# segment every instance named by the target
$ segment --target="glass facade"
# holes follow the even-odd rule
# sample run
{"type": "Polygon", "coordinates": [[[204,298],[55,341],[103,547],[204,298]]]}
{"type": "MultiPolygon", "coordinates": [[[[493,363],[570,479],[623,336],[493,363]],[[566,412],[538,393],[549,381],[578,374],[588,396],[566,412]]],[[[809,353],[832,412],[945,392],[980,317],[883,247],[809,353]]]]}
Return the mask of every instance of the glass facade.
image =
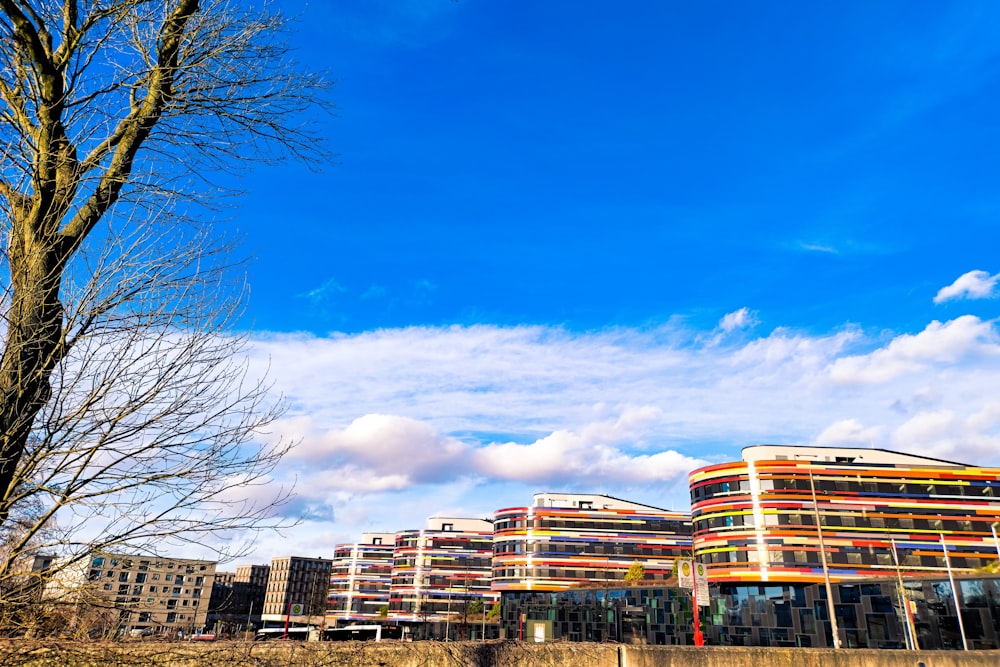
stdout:
{"type": "MultiPolygon", "coordinates": [[[[673,588],[637,588],[575,589],[555,592],[515,591],[502,593],[502,627],[506,638],[661,644],[692,644],[693,622],[689,591],[673,588]]],[[[897,581],[884,579],[835,584],[832,588],[837,621],[843,648],[903,649],[909,647],[907,606],[921,650],[958,650],[964,647],[951,585],[947,579],[911,579],[904,582],[902,597],[897,581]]],[[[700,620],[707,644],[737,646],[824,647],[833,646],[825,585],[803,583],[795,584],[712,584],[710,605],[701,607],[700,620]]],[[[956,579],[966,641],[970,649],[1000,649],[1000,577],[956,579]]]]}

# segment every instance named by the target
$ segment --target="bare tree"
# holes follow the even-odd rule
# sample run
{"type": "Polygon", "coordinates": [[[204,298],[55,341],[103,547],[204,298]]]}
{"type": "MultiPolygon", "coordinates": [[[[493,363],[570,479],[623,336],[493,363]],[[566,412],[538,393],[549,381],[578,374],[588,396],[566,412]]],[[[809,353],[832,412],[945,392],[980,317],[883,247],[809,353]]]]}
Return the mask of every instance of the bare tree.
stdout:
{"type": "Polygon", "coordinates": [[[0,527],[10,523],[21,507],[35,505],[30,524],[10,533],[0,564],[0,580],[25,554],[52,549],[82,559],[90,549],[156,552],[174,540],[204,542],[265,525],[285,491],[260,492],[287,445],[262,446],[258,435],[279,412],[259,379],[248,376],[242,336],[231,334],[246,293],[229,242],[206,217],[223,192],[211,175],[287,158],[312,160],[324,157],[301,118],[308,108],[323,108],[321,79],[298,68],[281,40],[288,20],[273,11],[235,0],[0,0],[0,328],[4,341],[0,365],[0,527]]]}

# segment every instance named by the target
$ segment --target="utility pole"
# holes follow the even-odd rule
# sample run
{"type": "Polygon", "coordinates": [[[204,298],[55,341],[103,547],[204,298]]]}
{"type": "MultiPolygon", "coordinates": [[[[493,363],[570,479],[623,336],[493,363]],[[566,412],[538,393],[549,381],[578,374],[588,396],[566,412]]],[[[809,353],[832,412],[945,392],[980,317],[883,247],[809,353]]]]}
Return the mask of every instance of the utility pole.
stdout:
{"type": "Polygon", "coordinates": [[[833,595],[823,534],[821,518],[818,508],[818,503],[811,463],[809,469],[809,477],[812,497],[814,518],[816,522],[824,580],[827,596],[827,604],[833,638],[834,649],[842,648],[839,634],[839,630],[836,619],[836,612],[833,595]]]}
{"type": "Polygon", "coordinates": [[[943,533],[939,535],[949,579],[951,585],[953,597],[955,605],[958,623],[964,651],[969,651],[968,645],[959,603],[958,591],[954,579],[949,556],[943,533]]]}

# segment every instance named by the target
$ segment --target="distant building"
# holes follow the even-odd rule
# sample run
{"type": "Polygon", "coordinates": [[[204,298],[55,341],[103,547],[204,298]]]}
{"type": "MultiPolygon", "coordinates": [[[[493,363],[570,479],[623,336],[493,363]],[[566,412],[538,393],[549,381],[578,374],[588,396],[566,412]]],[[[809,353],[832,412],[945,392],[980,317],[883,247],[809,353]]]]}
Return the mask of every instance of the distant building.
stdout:
{"type": "Polygon", "coordinates": [[[53,567],[54,574],[46,587],[45,595],[48,599],[71,604],[81,613],[90,610],[100,610],[103,616],[102,623],[118,631],[147,631],[157,634],[175,635],[179,632],[189,634],[203,629],[206,623],[209,601],[215,574],[216,563],[211,561],[165,558],[117,554],[96,554],[78,563],[64,568],[53,567]]]}
{"type": "Polygon", "coordinates": [[[1000,545],[995,532],[1000,516],[1000,468],[987,468],[879,449],[758,445],[744,448],[742,461],[705,466],[690,473],[695,555],[706,567],[710,581],[735,583],[780,582],[816,582],[824,580],[824,568],[833,582],[875,576],[939,576],[949,570],[968,574],[1000,559],[1000,545]]]}
{"type": "Polygon", "coordinates": [[[425,529],[400,531],[396,535],[389,605],[389,617],[399,620],[434,621],[452,618],[467,618],[470,606],[475,603],[488,607],[498,600],[498,595],[491,590],[493,525],[490,521],[481,519],[436,517],[428,520],[425,529]]]}
{"type": "Polygon", "coordinates": [[[214,632],[221,634],[231,634],[251,629],[259,625],[270,566],[266,565],[245,565],[237,568],[236,573],[217,573],[213,587],[209,610],[208,626],[214,632]]]}
{"type": "Polygon", "coordinates": [[[666,510],[603,495],[542,493],[534,495],[532,506],[497,510],[494,528],[493,591],[531,590],[554,591],[573,587],[603,585],[622,582],[630,567],[638,561],[645,570],[644,582],[661,585],[670,577],[675,559],[691,553],[691,521],[688,513],[666,510]]]}
{"type": "Polygon", "coordinates": [[[381,610],[389,605],[395,537],[395,533],[364,533],[358,543],[338,545],[334,552],[327,607],[327,626],[333,626],[341,622],[372,620],[379,618],[381,610]]]}
{"type": "Polygon", "coordinates": [[[328,594],[332,563],[329,559],[288,556],[273,559],[270,567],[261,618],[262,624],[289,623],[297,625],[322,625],[325,619],[326,602],[328,594]]]}

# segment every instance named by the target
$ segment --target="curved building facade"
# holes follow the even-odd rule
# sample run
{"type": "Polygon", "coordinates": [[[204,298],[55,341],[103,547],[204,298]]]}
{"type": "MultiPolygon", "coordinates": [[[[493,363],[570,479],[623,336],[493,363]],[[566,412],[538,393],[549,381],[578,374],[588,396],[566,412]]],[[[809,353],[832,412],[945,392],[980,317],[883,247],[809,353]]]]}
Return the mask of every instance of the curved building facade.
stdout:
{"type": "Polygon", "coordinates": [[[984,468],[876,449],[813,447],[757,446],[744,448],[742,461],[702,467],[690,473],[694,551],[713,582],[822,582],[825,570],[833,582],[876,576],[933,575],[951,570],[968,573],[998,560],[1000,552],[996,531],[1000,515],[1000,469],[984,468]]]}
{"type": "Polygon", "coordinates": [[[466,617],[470,605],[479,600],[487,608],[499,597],[491,591],[491,566],[493,527],[490,521],[478,519],[436,517],[429,520],[426,529],[397,532],[394,550],[389,605],[389,616],[396,620],[431,621],[454,617],[466,617]]]}
{"type": "Polygon", "coordinates": [[[535,494],[532,506],[502,509],[496,512],[494,527],[493,590],[498,591],[554,591],[573,587],[622,582],[630,567],[638,561],[644,568],[643,583],[663,582],[670,578],[674,560],[691,552],[691,527],[689,515],[639,504],[603,495],[565,494],[535,494]]]}
{"type": "Polygon", "coordinates": [[[342,621],[369,620],[379,618],[381,608],[389,604],[391,576],[395,538],[394,533],[364,533],[359,543],[339,545],[334,550],[327,609],[327,623],[332,626],[342,621]]]}

